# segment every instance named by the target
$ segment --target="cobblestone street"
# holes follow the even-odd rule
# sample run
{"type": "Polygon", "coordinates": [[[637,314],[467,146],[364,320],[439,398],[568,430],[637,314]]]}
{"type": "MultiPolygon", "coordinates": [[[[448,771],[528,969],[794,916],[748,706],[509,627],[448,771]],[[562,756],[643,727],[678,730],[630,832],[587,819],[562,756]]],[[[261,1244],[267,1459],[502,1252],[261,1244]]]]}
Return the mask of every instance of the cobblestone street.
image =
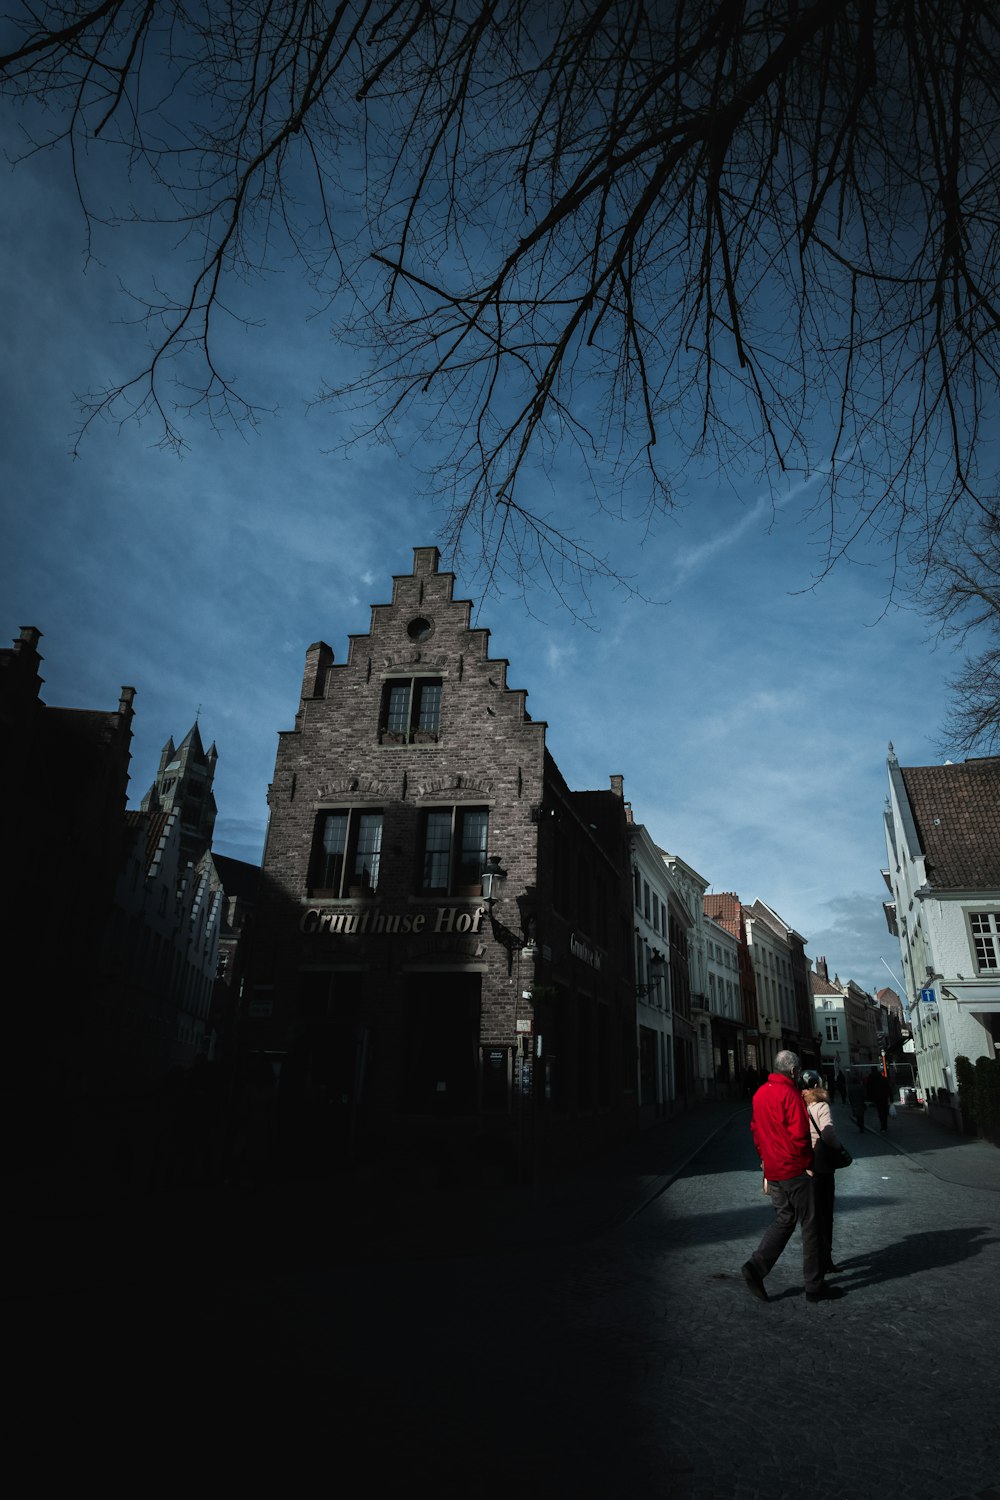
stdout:
{"type": "Polygon", "coordinates": [[[738,1271],[770,1219],[743,1108],[718,1106],[661,1131],[659,1156],[670,1146],[679,1175],[646,1171],[658,1140],[652,1133],[635,1147],[627,1174],[606,1165],[550,1207],[531,1244],[495,1221],[487,1234],[470,1220],[450,1256],[441,1244],[418,1258],[407,1245],[337,1263],[333,1220],[326,1230],[285,1219],[282,1256],[263,1224],[232,1226],[228,1246],[217,1234],[178,1235],[194,1268],[156,1273],[147,1284],[77,1270],[55,1299],[38,1295],[22,1333],[44,1371],[49,1402],[69,1393],[82,1426],[110,1408],[131,1442],[196,1380],[213,1391],[212,1462],[233,1477],[253,1478],[259,1449],[277,1438],[289,1494],[321,1463],[359,1468],[371,1493],[423,1490],[450,1496],[651,1494],[667,1500],[794,1495],[857,1500],[948,1500],[999,1495],[1000,1454],[995,1353],[1000,1252],[1000,1152],[933,1131],[922,1118],[894,1120],[889,1137],[858,1130],[838,1108],[840,1134],[857,1158],[838,1178],[835,1248],[845,1297],[822,1307],[805,1303],[797,1235],[768,1280],[769,1304],[751,1298],[738,1271]],[[616,1228],[598,1227],[584,1191],[615,1209],[616,1228]],[[111,1378],[87,1388],[95,1348],[111,1378]]]}
{"type": "MultiPolygon", "coordinates": [[[[288,1379],[301,1379],[314,1396],[332,1381],[329,1402],[386,1477],[421,1474],[441,1494],[623,1494],[635,1490],[665,1497],[811,1495],[876,1500],[895,1495],[924,1500],[995,1494],[1000,1457],[995,1354],[1000,1243],[1000,1191],[944,1180],[870,1131],[860,1138],[843,1111],[839,1125],[857,1159],[839,1178],[835,1244],[845,1296],[839,1303],[810,1307],[803,1298],[798,1236],[771,1275],[767,1306],[749,1297],[738,1271],[772,1213],[760,1187],[745,1111],[721,1127],[684,1173],[625,1226],[589,1242],[542,1251],[351,1269],[349,1298],[331,1276],[318,1273],[283,1281],[280,1313],[288,1379]]],[[[979,1148],[984,1180],[1000,1184],[991,1147],[959,1144],[934,1154],[934,1170],[954,1170],[979,1148]]]]}

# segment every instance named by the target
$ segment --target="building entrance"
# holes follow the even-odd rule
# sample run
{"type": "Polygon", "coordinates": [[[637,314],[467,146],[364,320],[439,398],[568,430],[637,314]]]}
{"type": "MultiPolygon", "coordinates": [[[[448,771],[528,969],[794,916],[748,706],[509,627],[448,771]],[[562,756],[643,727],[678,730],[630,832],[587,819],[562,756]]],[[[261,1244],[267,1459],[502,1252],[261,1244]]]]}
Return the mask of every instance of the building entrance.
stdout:
{"type": "Polygon", "coordinates": [[[474,1114],[478,1105],[478,1072],[481,1000],[481,976],[477,973],[431,972],[409,974],[405,1004],[407,1044],[404,1061],[404,1108],[411,1113],[447,1115],[474,1114]]]}

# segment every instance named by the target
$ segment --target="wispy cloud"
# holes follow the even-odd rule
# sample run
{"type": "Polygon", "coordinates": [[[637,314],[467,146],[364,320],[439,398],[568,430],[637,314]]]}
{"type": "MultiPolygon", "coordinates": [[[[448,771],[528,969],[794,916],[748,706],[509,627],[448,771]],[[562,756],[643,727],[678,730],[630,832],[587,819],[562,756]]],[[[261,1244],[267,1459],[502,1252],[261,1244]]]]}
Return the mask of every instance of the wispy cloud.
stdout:
{"type": "Polygon", "coordinates": [[[780,512],[820,483],[823,477],[823,471],[818,471],[789,487],[785,493],[775,498],[768,490],[757,496],[742,516],[732,524],[720,525],[715,534],[704,541],[689,547],[680,547],[675,551],[672,582],[682,585],[721,554],[731,550],[749,533],[757,529],[767,516],[780,512]]]}

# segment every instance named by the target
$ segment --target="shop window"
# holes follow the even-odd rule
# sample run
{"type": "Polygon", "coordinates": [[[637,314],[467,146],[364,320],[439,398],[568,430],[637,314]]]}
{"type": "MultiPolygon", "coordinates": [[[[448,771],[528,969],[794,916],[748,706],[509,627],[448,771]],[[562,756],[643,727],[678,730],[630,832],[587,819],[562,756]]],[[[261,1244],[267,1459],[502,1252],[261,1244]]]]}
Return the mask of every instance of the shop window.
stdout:
{"type": "Polygon", "coordinates": [[[475,895],[481,894],[481,875],[487,858],[488,812],[487,808],[459,806],[429,809],[423,815],[418,888],[425,894],[475,895]]]}
{"type": "Polygon", "coordinates": [[[974,953],[978,974],[1000,972],[1000,912],[974,912],[968,914],[974,953]]]}
{"type": "Polygon", "coordinates": [[[381,810],[351,809],[322,812],[318,818],[310,882],[311,895],[333,897],[368,896],[374,894],[378,887],[383,817],[381,810]]]}
{"type": "Polygon", "coordinates": [[[380,742],[385,743],[433,743],[439,739],[442,680],[437,678],[390,679],[384,686],[380,719],[380,742]]]}

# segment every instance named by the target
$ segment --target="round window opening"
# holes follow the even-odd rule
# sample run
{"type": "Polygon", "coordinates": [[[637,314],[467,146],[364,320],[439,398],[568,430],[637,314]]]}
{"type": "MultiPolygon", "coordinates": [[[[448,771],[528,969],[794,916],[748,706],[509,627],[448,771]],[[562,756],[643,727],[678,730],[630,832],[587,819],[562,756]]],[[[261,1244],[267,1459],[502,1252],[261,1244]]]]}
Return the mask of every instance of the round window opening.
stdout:
{"type": "Polygon", "coordinates": [[[427,640],[433,633],[433,623],[424,617],[417,617],[410,621],[407,627],[407,633],[410,639],[415,642],[421,642],[427,640]]]}

